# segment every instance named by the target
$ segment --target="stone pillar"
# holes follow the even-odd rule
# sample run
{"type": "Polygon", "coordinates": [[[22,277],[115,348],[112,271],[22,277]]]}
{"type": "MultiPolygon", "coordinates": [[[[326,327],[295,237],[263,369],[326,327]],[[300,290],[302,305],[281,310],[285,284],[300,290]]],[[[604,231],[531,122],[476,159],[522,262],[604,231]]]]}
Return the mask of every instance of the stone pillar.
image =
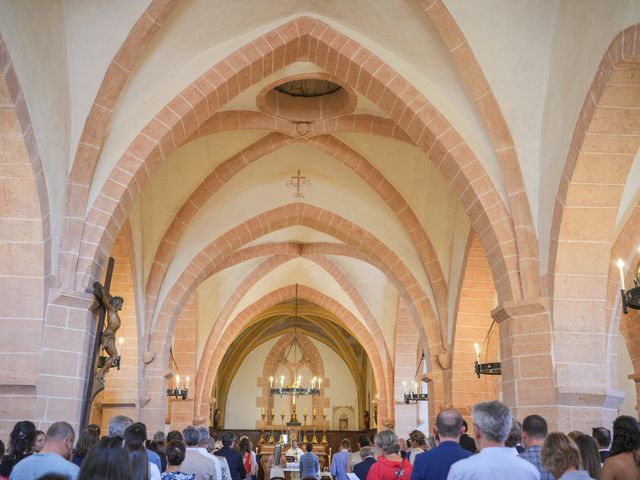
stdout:
{"type": "Polygon", "coordinates": [[[558,392],[555,384],[552,351],[552,335],[549,302],[547,297],[505,302],[492,311],[492,316],[500,327],[503,401],[511,407],[515,418],[521,420],[528,415],[535,413],[543,416],[547,421],[551,430],[558,428],[568,432],[558,405],[558,392]]]}

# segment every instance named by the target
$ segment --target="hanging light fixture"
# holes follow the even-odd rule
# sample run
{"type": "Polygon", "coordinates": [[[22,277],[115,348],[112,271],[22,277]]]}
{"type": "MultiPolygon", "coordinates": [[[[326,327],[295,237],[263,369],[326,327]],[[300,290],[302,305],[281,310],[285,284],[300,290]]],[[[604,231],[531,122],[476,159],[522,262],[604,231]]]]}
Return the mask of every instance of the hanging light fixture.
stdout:
{"type": "Polygon", "coordinates": [[[422,380],[418,380],[418,374],[422,372],[425,360],[424,352],[422,352],[421,358],[414,377],[413,382],[408,391],[406,391],[407,386],[407,382],[403,380],[403,389],[405,390],[404,397],[404,404],[410,404],[410,402],[427,401],[428,399],[428,393],[421,393],[422,380]]]}
{"type": "MultiPolygon", "coordinates": [[[[296,397],[304,395],[316,396],[320,395],[322,383],[322,378],[311,377],[308,386],[302,386],[303,378],[295,370],[293,377],[290,383],[285,386],[285,379],[284,374],[280,376],[274,388],[274,377],[270,377],[270,395],[292,395],[294,398],[294,407],[296,397]]],[[[297,358],[304,359],[304,353],[297,334],[298,306],[298,284],[296,284],[295,291],[293,325],[294,331],[292,340],[283,359],[294,365],[297,365],[297,358]]]]}
{"type": "Polygon", "coordinates": [[[480,344],[476,342],[474,345],[475,353],[476,351],[476,360],[474,363],[474,370],[478,378],[482,375],[501,375],[501,362],[480,363],[480,344]]]}
{"type": "Polygon", "coordinates": [[[167,396],[170,397],[180,398],[185,401],[188,397],[188,394],[190,377],[188,375],[186,378],[186,384],[181,386],[180,378],[179,369],[174,357],[171,347],[170,350],[170,357],[178,373],[175,377],[176,380],[173,388],[167,388],[167,396]]]}
{"type": "MultiPolygon", "coordinates": [[[[623,311],[627,315],[629,307],[640,311],[640,265],[636,268],[635,277],[633,280],[634,287],[627,290],[625,288],[625,278],[624,271],[625,263],[620,257],[616,263],[620,273],[620,281],[623,311]]],[[[640,247],[639,249],[638,248],[640,254],[640,247]]]]}

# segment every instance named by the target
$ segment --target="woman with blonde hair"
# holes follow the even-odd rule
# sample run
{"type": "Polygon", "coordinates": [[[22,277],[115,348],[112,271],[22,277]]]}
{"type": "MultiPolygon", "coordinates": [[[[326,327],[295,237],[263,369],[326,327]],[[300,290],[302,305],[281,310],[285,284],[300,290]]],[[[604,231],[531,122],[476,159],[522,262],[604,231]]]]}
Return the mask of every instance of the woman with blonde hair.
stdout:
{"type": "Polygon", "coordinates": [[[541,450],[540,455],[543,467],[548,471],[558,480],[588,480],[592,479],[587,472],[581,469],[581,456],[580,451],[574,441],[563,433],[557,432],[553,432],[546,437],[541,450]]]}

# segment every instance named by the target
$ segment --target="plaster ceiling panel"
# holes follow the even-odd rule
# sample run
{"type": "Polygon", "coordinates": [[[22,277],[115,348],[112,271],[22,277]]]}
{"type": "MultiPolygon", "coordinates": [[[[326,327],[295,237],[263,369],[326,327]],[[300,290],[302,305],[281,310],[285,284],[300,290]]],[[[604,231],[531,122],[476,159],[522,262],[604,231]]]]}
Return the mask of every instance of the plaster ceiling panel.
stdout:
{"type": "Polygon", "coordinates": [[[217,319],[218,314],[241,281],[265,259],[263,258],[256,258],[236,265],[220,272],[208,278],[200,285],[196,291],[197,299],[197,358],[199,359],[212,327],[217,319]]]}
{"type": "Polygon", "coordinates": [[[293,172],[300,168],[302,173],[312,179],[313,186],[304,192],[304,202],[335,213],[361,226],[383,242],[406,264],[431,299],[432,293],[425,273],[410,239],[397,219],[376,193],[349,169],[319,150],[303,144],[292,144],[268,155],[248,166],[217,192],[194,217],[183,237],[168,271],[160,293],[162,299],[175,280],[187,266],[194,256],[220,235],[246,220],[271,209],[295,202],[292,189],[285,184],[293,172]]]}
{"type": "Polygon", "coordinates": [[[152,41],[127,85],[112,119],[108,138],[103,148],[90,194],[91,202],[95,198],[107,175],[136,134],[169,101],[206,70],[246,43],[290,20],[302,15],[315,16],[352,38],[380,57],[424,94],[454,125],[483,162],[487,162],[489,174],[494,175],[498,172],[494,156],[474,107],[469,101],[458,77],[457,71],[443,43],[417,2],[405,0],[385,1],[358,0],[342,1],[291,0],[278,2],[265,2],[261,0],[243,0],[227,1],[193,0],[179,3],[152,41]]]}
{"type": "Polygon", "coordinates": [[[177,212],[190,195],[215,167],[245,147],[267,134],[267,132],[255,130],[241,130],[243,131],[223,132],[203,137],[187,144],[174,152],[167,161],[163,163],[145,188],[138,201],[141,207],[142,215],[143,250],[145,279],[148,275],[158,244],[177,212]]]}
{"type": "Polygon", "coordinates": [[[330,256],[331,260],[335,262],[353,283],[371,311],[383,333],[391,358],[394,356],[395,338],[395,326],[397,318],[397,309],[399,294],[396,288],[383,273],[367,263],[360,260],[342,256],[330,256]]]}
{"type": "Polygon", "coordinates": [[[351,133],[335,135],[366,158],[395,186],[409,204],[422,224],[435,250],[445,276],[449,280],[448,269],[451,259],[451,244],[454,236],[458,235],[468,228],[469,222],[465,213],[461,222],[456,222],[456,217],[462,209],[455,193],[425,154],[416,147],[402,142],[369,135],[351,133]]]}
{"type": "Polygon", "coordinates": [[[295,284],[312,288],[316,290],[339,303],[352,313],[361,323],[363,320],[356,307],[343,289],[330,274],[314,262],[304,258],[295,258],[275,268],[253,285],[238,304],[229,318],[229,322],[233,322],[239,313],[269,293],[283,287],[295,284]]]}
{"type": "Polygon", "coordinates": [[[247,247],[252,246],[273,243],[288,242],[309,244],[310,243],[318,243],[322,242],[327,243],[344,243],[339,241],[334,237],[301,225],[293,226],[269,233],[252,241],[247,244],[247,247]]]}

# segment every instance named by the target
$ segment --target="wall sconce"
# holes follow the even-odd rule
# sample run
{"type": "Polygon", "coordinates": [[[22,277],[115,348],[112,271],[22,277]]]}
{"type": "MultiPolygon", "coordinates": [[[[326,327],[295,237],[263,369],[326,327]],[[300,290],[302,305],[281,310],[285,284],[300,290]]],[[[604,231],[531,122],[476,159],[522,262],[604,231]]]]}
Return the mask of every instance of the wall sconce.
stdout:
{"type": "Polygon", "coordinates": [[[617,264],[620,274],[620,280],[623,311],[627,315],[629,307],[637,310],[640,309],[640,269],[636,269],[636,274],[633,282],[635,286],[629,290],[625,290],[624,269],[625,264],[623,260],[619,257],[617,264]]]}
{"type": "Polygon", "coordinates": [[[167,396],[171,397],[175,397],[176,399],[180,398],[185,401],[188,397],[188,392],[190,376],[186,376],[186,386],[181,388],[180,383],[180,375],[176,375],[176,384],[174,388],[167,388],[167,396]]]}
{"type": "Polygon", "coordinates": [[[406,391],[407,386],[407,382],[403,380],[404,399],[404,403],[408,405],[410,402],[427,401],[428,399],[428,393],[424,393],[420,392],[421,382],[418,381],[418,373],[421,373],[425,360],[425,356],[423,351],[421,357],[421,358],[413,380],[413,385],[406,391]]]}
{"type": "Polygon", "coordinates": [[[501,362],[484,363],[480,363],[480,344],[475,342],[474,347],[476,354],[476,360],[474,363],[474,370],[478,378],[480,378],[480,375],[501,375],[501,362]]]}

